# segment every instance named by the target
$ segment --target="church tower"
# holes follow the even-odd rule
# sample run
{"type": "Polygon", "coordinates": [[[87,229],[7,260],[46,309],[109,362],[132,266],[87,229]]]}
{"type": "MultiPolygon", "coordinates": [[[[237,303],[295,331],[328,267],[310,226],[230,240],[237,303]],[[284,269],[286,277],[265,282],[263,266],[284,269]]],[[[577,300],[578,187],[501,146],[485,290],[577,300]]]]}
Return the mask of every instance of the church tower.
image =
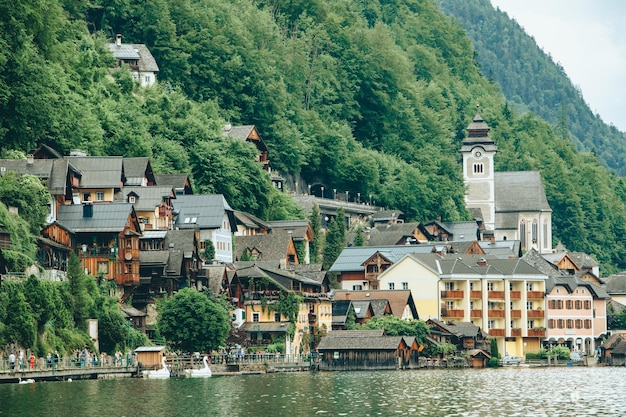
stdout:
{"type": "Polygon", "coordinates": [[[461,151],[463,158],[463,177],[466,188],[465,202],[467,207],[475,217],[482,216],[483,228],[492,233],[495,229],[495,188],[494,157],[498,148],[488,134],[490,129],[477,110],[472,122],[467,127],[468,136],[462,141],[461,151]]]}

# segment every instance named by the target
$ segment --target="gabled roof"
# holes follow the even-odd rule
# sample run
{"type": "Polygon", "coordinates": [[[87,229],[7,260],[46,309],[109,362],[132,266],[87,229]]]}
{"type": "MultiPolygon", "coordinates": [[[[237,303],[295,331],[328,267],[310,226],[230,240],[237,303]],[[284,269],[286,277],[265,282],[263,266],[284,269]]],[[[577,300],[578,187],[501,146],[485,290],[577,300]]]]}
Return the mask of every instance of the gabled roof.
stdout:
{"type": "Polygon", "coordinates": [[[308,240],[313,240],[314,236],[309,220],[305,219],[303,220],[295,220],[273,221],[268,221],[267,224],[271,229],[271,233],[283,232],[291,234],[294,241],[300,241],[305,240],[308,236],[308,240]]]}
{"type": "Polygon", "coordinates": [[[233,210],[228,203],[222,194],[215,194],[213,195],[178,195],[173,202],[174,208],[179,213],[176,219],[175,226],[181,229],[221,229],[225,214],[231,223],[231,230],[236,230],[236,223],[233,210]]]}
{"type": "Polygon", "coordinates": [[[576,276],[570,276],[558,276],[550,277],[546,282],[546,292],[549,293],[556,286],[564,287],[571,295],[577,287],[586,287],[596,299],[610,299],[610,296],[604,288],[588,281],[582,280],[576,276]]]}
{"type": "Polygon", "coordinates": [[[183,260],[192,258],[195,250],[195,233],[191,230],[169,230],[166,236],[165,243],[165,248],[169,253],[169,257],[166,269],[166,274],[173,276],[178,276],[183,274],[183,260]]]}
{"type": "Polygon", "coordinates": [[[246,236],[233,236],[235,251],[234,255],[235,259],[241,259],[245,250],[255,250],[259,252],[256,260],[263,261],[270,261],[283,260],[287,258],[288,252],[292,238],[289,234],[283,233],[246,236]]]}
{"type": "Polygon", "coordinates": [[[570,257],[580,269],[591,269],[597,267],[599,267],[599,263],[591,256],[586,253],[582,252],[569,252],[570,257]]]}
{"type": "Polygon", "coordinates": [[[475,325],[470,322],[445,322],[440,320],[434,319],[427,320],[427,324],[432,324],[437,326],[449,333],[455,336],[460,338],[467,337],[477,337],[480,332],[480,327],[475,325]]]}
{"type": "Polygon", "coordinates": [[[147,71],[158,72],[159,70],[157,63],[153,56],[145,45],[146,44],[129,44],[123,43],[119,45],[115,43],[108,43],[107,45],[116,59],[123,60],[138,60],[139,70],[142,71],[147,71]]]}
{"type": "Polygon", "coordinates": [[[74,167],[75,167],[83,174],[80,181],[80,187],[84,189],[93,188],[122,188],[123,172],[122,166],[124,157],[118,156],[89,157],[87,156],[71,156],[67,158],[74,167]]]}
{"type": "Polygon", "coordinates": [[[329,272],[349,272],[364,271],[363,263],[377,252],[388,259],[392,262],[396,262],[406,254],[415,253],[431,253],[433,245],[424,245],[408,245],[386,246],[349,247],[344,248],[330,269],[329,272]]]}
{"type": "Polygon", "coordinates": [[[496,213],[516,213],[530,211],[552,212],[547,199],[539,171],[519,171],[517,172],[495,172],[495,191],[496,213]],[[515,189],[515,193],[510,191],[515,189]]]}
{"type": "Polygon", "coordinates": [[[380,210],[382,211],[375,212],[372,216],[372,221],[376,223],[376,222],[391,221],[395,221],[399,219],[404,219],[404,212],[397,210],[380,210]]]}
{"type": "Polygon", "coordinates": [[[134,209],[132,204],[124,203],[113,203],[109,204],[94,204],[92,217],[83,217],[83,205],[60,205],[56,223],[73,233],[106,232],[113,232],[118,233],[124,230],[127,224],[129,215],[134,214],[134,209]]]}
{"type": "Polygon", "coordinates": [[[175,198],[172,188],[168,187],[153,186],[149,187],[131,186],[125,186],[120,191],[115,194],[115,201],[122,202],[128,202],[128,196],[133,194],[137,197],[135,203],[133,203],[137,211],[154,211],[156,207],[160,207],[165,198],[175,198]]]}
{"type": "Polygon", "coordinates": [[[370,312],[372,316],[374,315],[372,307],[369,300],[353,300],[352,305],[354,309],[355,315],[357,319],[364,319],[368,317],[368,312],[370,312]]]}
{"type": "Polygon", "coordinates": [[[255,125],[248,125],[234,126],[227,124],[224,128],[222,132],[223,136],[246,141],[249,140],[253,141],[259,150],[263,151],[267,151],[267,148],[257,131],[255,125]],[[254,137],[259,137],[256,139],[251,139],[254,137]]]}
{"type": "Polygon", "coordinates": [[[615,295],[619,295],[626,294],[626,271],[621,271],[621,272],[609,276],[604,279],[606,283],[606,291],[610,294],[615,295]]]}
{"type": "Polygon", "coordinates": [[[139,71],[145,71],[158,72],[159,68],[156,61],[151,53],[145,44],[131,44],[138,52],[140,56],[139,65],[139,71]]]}
{"type": "Polygon", "coordinates": [[[408,305],[412,312],[414,318],[418,318],[418,313],[415,307],[412,295],[410,290],[382,290],[360,291],[334,290],[336,300],[350,300],[354,301],[365,300],[387,300],[391,306],[392,314],[397,317],[402,318],[406,306],[408,305]]]}
{"type": "Polygon", "coordinates": [[[512,256],[515,257],[522,257],[521,242],[518,240],[495,240],[493,241],[477,241],[485,253],[493,256],[507,258],[512,256]]]}
{"type": "Polygon", "coordinates": [[[143,182],[144,178],[150,183],[154,183],[155,181],[150,162],[150,158],[146,157],[136,157],[132,158],[123,158],[123,169],[125,180],[125,186],[141,186],[143,182]]]}
{"type": "Polygon", "coordinates": [[[618,344],[614,347],[611,353],[611,355],[626,355],[626,340],[620,340],[618,344]]]}
{"type": "Polygon", "coordinates": [[[236,271],[238,277],[241,280],[260,277],[265,278],[279,288],[290,292],[294,288],[293,281],[298,282],[307,286],[316,288],[320,292],[322,289],[321,284],[304,276],[296,274],[292,272],[279,269],[262,266],[256,263],[245,262],[243,263],[235,263],[236,271]]]}
{"type": "Polygon", "coordinates": [[[335,325],[344,325],[346,321],[349,311],[352,307],[352,301],[348,300],[335,300],[332,304],[332,323],[335,325]]]}
{"type": "Polygon", "coordinates": [[[369,238],[367,241],[367,246],[383,246],[405,244],[407,237],[410,243],[414,238],[415,231],[419,226],[419,222],[412,222],[410,223],[384,224],[380,224],[370,230],[369,238]]]}
{"type": "Polygon", "coordinates": [[[545,274],[550,277],[562,276],[567,275],[567,273],[558,269],[554,263],[548,261],[545,256],[541,254],[532,247],[522,258],[539,270],[545,274]]]}
{"type": "Polygon", "coordinates": [[[188,174],[181,173],[183,174],[155,174],[154,177],[156,185],[161,186],[170,186],[176,190],[177,192],[181,191],[185,194],[193,194],[190,184],[188,174]]]}
{"type": "Polygon", "coordinates": [[[258,229],[264,231],[269,231],[270,227],[268,223],[249,213],[244,212],[236,210],[235,209],[234,213],[237,223],[244,225],[248,229],[258,229]]]}
{"type": "Polygon", "coordinates": [[[312,280],[321,284],[324,283],[326,276],[326,271],[322,269],[322,264],[292,264],[294,265],[289,265],[287,269],[295,271],[298,274],[306,277],[312,280]]]}

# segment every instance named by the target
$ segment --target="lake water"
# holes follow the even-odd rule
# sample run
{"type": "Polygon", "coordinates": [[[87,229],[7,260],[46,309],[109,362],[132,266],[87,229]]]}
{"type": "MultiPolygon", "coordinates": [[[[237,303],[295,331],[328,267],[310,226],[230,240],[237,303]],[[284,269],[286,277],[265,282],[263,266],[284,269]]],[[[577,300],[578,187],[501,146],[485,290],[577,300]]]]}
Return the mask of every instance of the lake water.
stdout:
{"type": "Polygon", "coordinates": [[[509,367],[502,369],[468,370],[429,370],[374,372],[285,373],[189,379],[152,380],[142,379],[92,380],[68,382],[44,382],[32,384],[0,384],[0,416],[261,416],[579,416],[626,416],[626,368],[589,367],[533,368],[509,367]],[[570,395],[575,386],[580,399],[574,403],[570,395]]]}

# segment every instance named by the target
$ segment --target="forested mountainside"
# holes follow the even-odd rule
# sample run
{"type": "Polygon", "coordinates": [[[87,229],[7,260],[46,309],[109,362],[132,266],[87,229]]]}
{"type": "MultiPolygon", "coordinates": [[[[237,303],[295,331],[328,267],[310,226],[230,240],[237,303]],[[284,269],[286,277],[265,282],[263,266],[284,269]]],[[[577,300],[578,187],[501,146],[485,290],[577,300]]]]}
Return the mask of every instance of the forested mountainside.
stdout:
{"type": "Polygon", "coordinates": [[[512,20],[506,13],[494,8],[489,0],[437,0],[443,12],[457,19],[472,40],[477,54],[477,59],[486,77],[500,85],[508,101],[514,104],[514,108],[521,112],[532,111],[554,126],[558,136],[572,140],[578,149],[595,153],[603,164],[622,176],[626,175],[626,134],[612,125],[608,125],[596,114],[591,111],[579,88],[573,85],[560,64],[553,61],[551,57],[542,51],[535,42],[516,21],[512,20]]]}
{"type": "Polygon", "coordinates": [[[440,215],[445,221],[466,220],[459,148],[478,103],[498,147],[497,170],[541,170],[553,215],[555,242],[562,240],[569,249],[596,254],[606,273],[625,268],[626,196],[624,180],[605,169],[592,153],[578,153],[573,145],[533,113],[519,114],[507,104],[499,87],[482,76],[469,39],[457,23],[442,14],[434,0],[267,0],[155,0],[150,2],[106,0],[79,1],[69,0],[15,0],[0,3],[0,145],[5,157],[27,151],[44,142],[65,154],[76,147],[94,155],[151,156],[156,173],[185,172],[191,174],[197,192],[223,193],[233,208],[247,211],[266,219],[292,218],[300,214],[286,194],[276,191],[253,158],[253,149],[244,143],[227,140],[220,133],[225,122],[256,125],[269,149],[272,166],[288,177],[299,175],[304,182],[372,196],[378,205],[404,210],[410,220],[426,221],[440,215]],[[138,88],[127,69],[109,70],[115,64],[106,46],[120,32],[125,43],[146,43],[161,68],[156,87],[138,88]]]}

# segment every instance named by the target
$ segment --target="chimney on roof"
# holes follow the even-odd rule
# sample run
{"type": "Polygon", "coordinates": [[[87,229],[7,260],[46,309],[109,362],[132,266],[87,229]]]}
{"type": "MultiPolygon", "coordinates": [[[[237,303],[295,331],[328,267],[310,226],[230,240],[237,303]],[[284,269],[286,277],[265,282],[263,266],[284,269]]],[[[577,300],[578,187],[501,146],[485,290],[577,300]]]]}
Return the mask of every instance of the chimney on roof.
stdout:
{"type": "Polygon", "coordinates": [[[228,124],[227,122],[224,128],[224,131],[228,132],[232,129],[232,125],[229,121],[228,124]]]}
{"type": "Polygon", "coordinates": [[[485,258],[481,258],[477,263],[478,266],[488,266],[488,263],[486,259],[485,258]]]}
{"type": "Polygon", "coordinates": [[[27,157],[27,164],[29,165],[33,165],[34,161],[34,155],[32,154],[28,154],[27,157]]]}
{"type": "Polygon", "coordinates": [[[85,201],[84,203],[83,201],[83,218],[92,218],[93,216],[93,203],[89,201],[85,201]]]}
{"type": "Polygon", "coordinates": [[[121,47],[122,41],[122,36],[119,32],[117,35],[116,33],[116,45],[117,47],[121,47]]]}

